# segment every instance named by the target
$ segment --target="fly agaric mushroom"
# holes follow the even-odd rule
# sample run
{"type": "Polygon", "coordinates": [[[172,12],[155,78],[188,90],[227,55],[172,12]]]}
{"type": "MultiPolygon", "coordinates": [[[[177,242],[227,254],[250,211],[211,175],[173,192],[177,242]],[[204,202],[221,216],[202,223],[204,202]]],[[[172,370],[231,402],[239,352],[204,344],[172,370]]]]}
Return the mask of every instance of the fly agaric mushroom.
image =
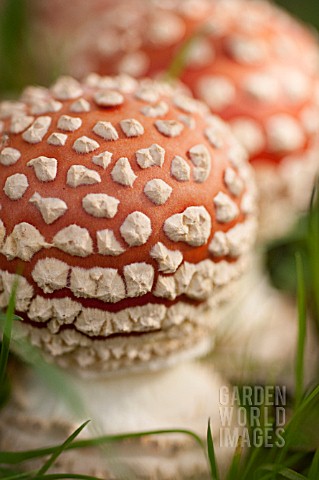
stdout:
{"type": "MultiPolygon", "coordinates": [[[[229,122],[237,136],[247,149],[257,174],[257,181],[260,191],[260,237],[267,238],[280,235],[290,227],[297,215],[307,207],[314,178],[318,169],[319,96],[318,91],[318,44],[309,31],[279,8],[262,0],[198,0],[144,1],[121,0],[115,3],[108,1],[104,3],[100,1],[94,2],[97,14],[89,18],[85,24],[77,27],[79,42],[72,42],[73,51],[68,52],[70,69],[77,74],[85,70],[93,70],[105,74],[128,73],[134,76],[157,75],[165,72],[185,41],[204,28],[206,33],[195,39],[188,51],[186,65],[180,79],[192,90],[194,95],[207,103],[213,112],[229,122]]],[[[78,0],[79,11],[83,2],[78,0]]]]}
{"type": "Polygon", "coordinates": [[[147,80],[138,82],[129,77],[101,77],[92,74],[82,84],[70,77],[62,77],[48,90],[36,87],[27,88],[19,101],[0,103],[3,146],[0,154],[1,252],[0,256],[1,276],[0,306],[6,307],[17,269],[22,266],[23,274],[19,283],[16,306],[32,343],[38,345],[61,365],[94,371],[141,368],[145,364],[163,365],[187,351],[189,355],[206,350],[210,344],[207,308],[229,294],[229,289],[245,268],[255,233],[254,183],[245,153],[222,120],[210,115],[201,103],[164,85],[147,80]]]}

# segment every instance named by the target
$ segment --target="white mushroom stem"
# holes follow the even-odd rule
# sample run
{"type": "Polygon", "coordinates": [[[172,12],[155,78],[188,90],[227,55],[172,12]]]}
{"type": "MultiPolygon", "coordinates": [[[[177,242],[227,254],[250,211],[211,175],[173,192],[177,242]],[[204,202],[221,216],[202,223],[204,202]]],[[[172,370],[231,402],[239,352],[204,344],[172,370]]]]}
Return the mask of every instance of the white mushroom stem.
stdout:
{"type": "MultiPolygon", "coordinates": [[[[0,449],[10,450],[35,448],[60,443],[80,424],[90,418],[92,424],[82,432],[81,439],[104,434],[108,435],[144,431],[181,428],[191,430],[201,437],[205,438],[208,418],[210,418],[215,438],[217,459],[222,468],[231,461],[233,448],[219,448],[219,430],[222,426],[219,411],[219,391],[225,384],[219,376],[206,365],[194,363],[187,363],[167,371],[134,375],[115,376],[107,379],[83,379],[76,377],[66,379],[82,402],[85,410],[78,418],[67,407],[59,391],[52,392],[35,373],[22,366],[13,379],[13,397],[2,412],[0,424],[0,449]]],[[[199,478],[208,473],[205,455],[196,442],[187,435],[177,434],[167,434],[135,439],[117,446],[115,452],[113,447],[106,445],[102,452],[98,447],[89,449],[73,450],[63,454],[52,472],[63,472],[96,475],[106,479],[115,478],[136,478],[131,476],[122,476],[124,472],[133,472],[137,478],[160,478],[166,480],[180,478],[199,478]]]]}

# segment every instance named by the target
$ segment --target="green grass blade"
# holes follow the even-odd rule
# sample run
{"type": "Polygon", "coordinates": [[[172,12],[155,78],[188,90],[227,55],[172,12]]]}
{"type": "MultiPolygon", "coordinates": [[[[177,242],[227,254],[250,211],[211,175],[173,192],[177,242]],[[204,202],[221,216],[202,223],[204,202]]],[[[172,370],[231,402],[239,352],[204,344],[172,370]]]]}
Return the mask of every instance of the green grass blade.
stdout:
{"type": "Polygon", "coordinates": [[[310,469],[308,473],[308,479],[311,480],[318,480],[319,476],[319,447],[316,451],[311,464],[310,469]]]}
{"type": "Polygon", "coordinates": [[[304,391],[304,358],[306,335],[306,324],[307,320],[306,307],[306,293],[302,258],[300,253],[296,253],[296,259],[297,281],[298,289],[297,293],[298,309],[298,331],[297,350],[295,370],[295,408],[297,408],[301,401],[304,391]]]}
{"type": "Polygon", "coordinates": [[[243,438],[239,436],[237,444],[233,457],[232,462],[229,468],[227,476],[227,480],[237,480],[240,476],[239,474],[240,464],[243,452],[242,439],[243,438]]]}
{"type": "Polygon", "coordinates": [[[72,383],[72,379],[69,374],[66,373],[56,366],[45,361],[39,349],[33,346],[23,338],[13,338],[12,341],[15,348],[15,354],[25,363],[33,368],[37,374],[55,395],[58,392],[61,398],[72,412],[80,418],[88,417],[83,401],[77,393],[72,383]]]}
{"type": "Polygon", "coordinates": [[[286,469],[280,470],[279,475],[283,478],[290,480],[308,480],[306,479],[308,478],[303,475],[290,469],[284,468],[286,469]]]}
{"type": "Polygon", "coordinates": [[[249,451],[249,455],[246,461],[246,463],[244,471],[242,474],[243,480],[245,479],[249,480],[250,479],[252,474],[255,469],[255,467],[260,465],[261,460],[260,458],[263,451],[262,448],[258,447],[252,447],[249,451]]]}
{"type": "Polygon", "coordinates": [[[195,433],[189,430],[183,429],[165,429],[163,430],[155,430],[127,433],[112,435],[107,435],[99,437],[94,439],[82,440],[75,442],[70,446],[71,449],[76,448],[80,448],[100,445],[107,442],[117,442],[130,439],[138,438],[155,435],[172,434],[181,434],[189,436],[195,440],[198,445],[205,451],[205,447],[203,442],[201,438],[195,433]]]}
{"type": "Polygon", "coordinates": [[[23,472],[12,474],[12,473],[6,476],[1,476],[0,478],[3,480],[29,480],[32,478],[34,478],[34,476],[36,473],[36,471],[31,471],[27,472],[23,472]]]}
{"type": "Polygon", "coordinates": [[[210,419],[208,422],[207,433],[207,448],[209,464],[210,465],[211,477],[212,480],[219,480],[220,478],[217,465],[214,446],[213,440],[210,423],[210,419]]]}
{"type": "Polygon", "coordinates": [[[54,480],[63,479],[61,480],[68,479],[91,480],[105,480],[105,479],[98,477],[94,477],[86,475],[78,474],[65,473],[61,473],[59,474],[51,474],[39,476],[36,477],[37,480],[54,480]]]}
{"type": "Polygon", "coordinates": [[[201,37],[206,36],[209,32],[209,28],[206,24],[203,27],[198,29],[192,36],[185,40],[179,49],[177,53],[173,59],[164,76],[164,80],[169,82],[180,78],[186,66],[187,61],[187,57],[191,49],[201,37]]]}
{"type": "Polygon", "coordinates": [[[5,473],[1,473],[1,474],[0,478],[3,480],[27,480],[31,478],[30,476],[32,472],[17,473],[13,473],[8,471],[7,472],[3,471],[5,473]]]}
{"type": "Polygon", "coordinates": [[[276,476],[275,478],[282,478],[290,480],[309,480],[305,476],[289,468],[286,468],[279,464],[274,464],[276,465],[265,465],[261,466],[258,470],[260,471],[264,470],[265,471],[273,472],[276,476]]]}
{"type": "MultiPolygon", "coordinates": [[[[53,454],[55,452],[56,446],[41,448],[37,449],[22,451],[0,451],[0,465],[17,465],[25,461],[31,460],[43,457],[49,455],[53,454]]],[[[69,447],[67,450],[71,448],[69,447]]],[[[74,443],[73,446],[74,449],[74,443]]]]}
{"type": "Polygon", "coordinates": [[[104,479],[97,477],[90,476],[81,474],[63,473],[48,474],[44,474],[40,476],[33,476],[37,473],[35,471],[27,472],[15,475],[5,476],[0,477],[3,480],[29,480],[33,479],[40,480],[44,479],[48,480],[48,479],[52,480],[59,479],[68,479],[91,480],[104,480],[104,479]]]}
{"type": "Polygon", "coordinates": [[[10,296],[5,318],[5,321],[3,329],[2,342],[0,356],[0,386],[5,385],[6,373],[9,354],[13,323],[14,318],[15,304],[15,299],[18,281],[17,277],[14,282],[12,290],[10,296]]]}
{"type": "MultiPolygon", "coordinates": [[[[158,430],[129,433],[125,433],[116,435],[107,435],[91,439],[79,440],[67,445],[66,450],[86,448],[102,445],[109,442],[119,442],[125,440],[150,436],[154,435],[173,434],[182,434],[192,437],[202,449],[205,454],[205,447],[203,442],[197,434],[189,430],[181,429],[167,429],[165,430],[158,430]]],[[[12,452],[6,451],[0,452],[0,464],[13,465],[19,464],[21,462],[49,455],[55,452],[56,447],[48,447],[34,450],[12,452]]]]}
{"type": "Polygon", "coordinates": [[[6,404],[10,397],[11,393],[11,386],[10,379],[6,376],[4,381],[1,385],[0,390],[0,410],[6,404]]]}
{"type": "Polygon", "coordinates": [[[286,425],[285,430],[283,437],[285,441],[285,444],[283,448],[281,448],[276,458],[277,463],[281,464],[287,455],[289,455],[289,447],[293,442],[295,436],[299,436],[299,430],[304,423],[304,419],[309,413],[309,409],[314,406],[317,407],[319,400],[319,384],[307,396],[303,398],[300,404],[298,405],[289,421],[288,421],[286,425]]]}
{"type": "MultiPolygon", "coordinates": [[[[38,349],[30,344],[24,338],[16,338],[13,336],[10,343],[14,344],[15,353],[23,362],[32,367],[43,381],[51,390],[55,394],[59,391],[59,395],[72,412],[80,418],[84,418],[88,416],[82,400],[76,392],[68,374],[52,364],[46,362],[38,349]]],[[[6,320],[6,315],[0,313],[0,324],[4,331],[6,320]]],[[[22,320],[17,315],[13,315],[13,320],[22,320]]],[[[2,396],[0,393],[0,408],[2,401],[2,396]]]]}
{"type": "Polygon", "coordinates": [[[39,470],[35,478],[43,477],[43,476],[49,469],[54,463],[57,459],[68,447],[81,432],[86,426],[90,421],[91,420],[89,420],[85,422],[70,435],[63,444],[55,448],[55,450],[52,454],[51,456],[39,470]]]}
{"type": "Polygon", "coordinates": [[[0,477],[1,479],[5,477],[6,476],[12,475],[16,475],[22,473],[19,471],[14,470],[11,468],[5,467],[1,467],[0,465],[0,477]]]}
{"type": "Polygon", "coordinates": [[[28,36],[28,24],[26,0],[7,0],[3,3],[0,18],[0,79],[1,89],[7,91],[14,91],[19,89],[23,86],[25,77],[29,76],[28,67],[28,60],[25,47],[28,36]]]}
{"type": "Polygon", "coordinates": [[[298,424],[301,420],[302,422],[303,415],[305,415],[305,410],[312,404],[310,403],[315,403],[319,401],[319,385],[317,385],[307,396],[307,397],[303,399],[303,400],[298,407],[293,416],[290,420],[287,427],[286,428],[286,433],[288,429],[288,427],[291,428],[296,424],[298,424]]]}
{"type": "Polygon", "coordinates": [[[67,374],[55,366],[45,362],[40,354],[37,352],[38,359],[36,363],[32,362],[32,366],[36,371],[38,375],[54,393],[59,392],[59,396],[73,413],[79,418],[88,417],[85,406],[80,395],[76,391],[72,383],[69,382],[67,374]]]}
{"type": "Polygon", "coordinates": [[[311,202],[309,211],[308,232],[308,252],[310,259],[310,264],[312,280],[312,290],[313,295],[314,311],[316,319],[317,328],[319,329],[319,196],[318,192],[319,188],[319,181],[317,178],[312,194],[311,202]]]}

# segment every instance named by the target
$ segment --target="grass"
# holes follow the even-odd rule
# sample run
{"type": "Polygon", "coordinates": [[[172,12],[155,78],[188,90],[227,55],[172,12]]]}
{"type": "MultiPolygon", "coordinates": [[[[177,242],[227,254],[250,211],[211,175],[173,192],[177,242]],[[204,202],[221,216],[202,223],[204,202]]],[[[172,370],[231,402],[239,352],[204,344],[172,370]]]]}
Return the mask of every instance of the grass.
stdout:
{"type": "Polygon", "coordinates": [[[308,214],[299,220],[294,230],[287,236],[271,243],[268,247],[266,258],[266,266],[273,284],[276,288],[285,292],[291,295],[295,295],[299,287],[298,272],[295,267],[295,256],[297,251],[301,258],[303,265],[303,282],[306,295],[306,301],[314,319],[319,334],[319,225],[319,181],[317,180],[313,190],[308,214]]]}
{"type": "Polygon", "coordinates": [[[10,344],[12,332],[14,316],[15,306],[15,300],[17,285],[16,281],[13,286],[9,301],[8,307],[6,312],[2,338],[1,344],[0,357],[0,407],[6,402],[9,397],[10,389],[9,385],[9,381],[7,373],[7,367],[10,349],[10,344]]]}
{"type": "Polygon", "coordinates": [[[3,385],[7,376],[7,367],[9,355],[13,323],[15,308],[15,299],[17,287],[17,282],[16,280],[12,289],[6,314],[6,319],[3,331],[2,341],[0,355],[0,385],[3,385]]]}
{"type": "Polygon", "coordinates": [[[35,45],[35,40],[32,36],[32,29],[37,27],[32,24],[31,20],[34,15],[34,7],[29,0],[0,0],[0,96],[10,97],[14,97],[21,92],[26,85],[36,84],[45,85],[50,85],[60,75],[65,72],[67,67],[64,50],[63,48],[64,44],[60,45],[59,50],[55,51],[49,36],[42,35],[41,40],[41,44],[42,48],[45,52],[45,61],[39,59],[39,51],[37,52],[38,45],[35,45]]]}
{"type": "Polygon", "coordinates": [[[211,429],[210,420],[208,421],[207,434],[207,453],[208,457],[211,476],[211,480],[219,480],[220,477],[218,472],[218,468],[216,460],[214,445],[211,429]]]}
{"type": "Polygon", "coordinates": [[[297,298],[298,308],[298,332],[297,353],[296,357],[295,380],[295,408],[297,408],[301,401],[304,390],[304,357],[306,337],[307,323],[306,298],[303,263],[300,253],[296,253],[296,264],[298,292],[297,298]]]}
{"type": "Polygon", "coordinates": [[[319,332],[319,181],[318,179],[313,190],[312,195],[308,220],[308,229],[306,238],[307,258],[309,259],[310,281],[310,289],[313,306],[312,310],[317,321],[317,327],[319,332]]]}
{"type": "Polygon", "coordinates": [[[319,24],[318,5],[317,0],[308,0],[305,2],[298,0],[275,0],[276,3],[284,8],[289,11],[298,18],[307,23],[314,26],[319,30],[319,24]]]}
{"type": "Polygon", "coordinates": [[[13,93],[22,89],[25,84],[34,81],[32,64],[30,66],[31,58],[28,44],[29,32],[29,24],[28,20],[26,0],[7,0],[0,5],[0,80],[1,90],[5,92],[13,93]]]}
{"type": "Polygon", "coordinates": [[[35,478],[43,477],[50,468],[55,463],[57,459],[68,447],[70,445],[86,426],[89,422],[89,420],[85,422],[70,435],[63,444],[55,448],[48,460],[47,460],[37,472],[35,478]]]}
{"type": "MultiPolygon", "coordinates": [[[[100,446],[104,444],[118,442],[157,435],[182,434],[191,438],[205,451],[205,445],[201,438],[195,433],[189,430],[183,429],[165,429],[163,430],[154,430],[110,435],[106,435],[90,439],[80,440],[70,443],[65,446],[64,450],[69,450],[100,446]]],[[[8,465],[18,465],[19,463],[53,454],[55,452],[56,446],[51,446],[53,447],[42,448],[34,450],[15,452],[0,452],[0,464],[5,463],[8,465]]]]}
{"type": "MultiPolygon", "coordinates": [[[[230,468],[226,476],[227,480],[258,480],[277,479],[281,478],[319,480],[319,455],[318,450],[314,453],[310,466],[306,466],[305,470],[302,474],[292,468],[295,463],[301,463],[302,459],[307,457],[306,453],[301,452],[296,455],[291,448],[295,434],[302,426],[303,419],[311,408],[318,403],[319,397],[319,385],[301,401],[294,414],[287,424],[284,435],[286,447],[269,449],[253,447],[249,450],[248,455],[243,456],[243,449],[239,440],[230,468]]],[[[4,480],[30,478],[86,478],[97,479],[97,477],[91,477],[80,475],[71,475],[67,473],[50,475],[45,473],[63,451],[71,449],[79,449],[96,446],[104,443],[120,441],[139,437],[172,433],[181,433],[191,436],[202,448],[204,454],[205,446],[201,439],[193,432],[182,430],[165,430],[134,433],[108,436],[86,440],[73,441],[86,425],[87,421],[79,427],[63,444],[49,448],[22,452],[0,452],[0,465],[11,465],[18,466],[24,461],[36,458],[41,458],[51,455],[39,470],[26,473],[14,471],[8,475],[1,476],[4,480]]],[[[207,433],[207,454],[210,470],[210,479],[215,480],[221,480],[216,460],[210,424],[208,424],[207,433]]]]}
{"type": "Polygon", "coordinates": [[[171,81],[179,80],[186,66],[189,53],[199,40],[209,34],[210,29],[208,25],[204,25],[204,26],[200,28],[183,43],[174,57],[165,74],[163,78],[164,81],[173,82],[171,81]]]}

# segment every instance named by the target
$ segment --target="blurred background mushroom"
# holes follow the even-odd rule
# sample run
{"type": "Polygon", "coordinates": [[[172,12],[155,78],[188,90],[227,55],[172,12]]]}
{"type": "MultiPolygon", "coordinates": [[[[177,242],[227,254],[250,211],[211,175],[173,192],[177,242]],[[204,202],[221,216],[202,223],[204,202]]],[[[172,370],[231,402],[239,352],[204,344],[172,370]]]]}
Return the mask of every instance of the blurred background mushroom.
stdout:
{"type": "Polygon", "coordinates": [[[33,19],[34,51],[38,53],[37,65],[46,65],[49,54],[74,76],[81,77],[92,70],[104,75],[124,73],[137,77],[167,74],[167,78],[177,75],[192,91],[195,96],[206,102],[212,111],[228,121],[248,152],[256,170],[260,194],[260,236],[269,239],[280,236],[291,228],[298,214],[306,210],[317,167],[319,102],[318,97],[318,46],[314,35],[307,28],[280,9],[263,0],[186,0],[152,1],[136,0],[97,0],[87,4],[79,0],[70,5],[59,0],[48,2],[34,2],[33,19]],[[191,39],[187,51],[181,54],[181,48],[191,39]],[[47,41],[47,48],[42,48],[42,40],[47,41]],[[172,62],[177,55],[180,64],[172,62]]]}

